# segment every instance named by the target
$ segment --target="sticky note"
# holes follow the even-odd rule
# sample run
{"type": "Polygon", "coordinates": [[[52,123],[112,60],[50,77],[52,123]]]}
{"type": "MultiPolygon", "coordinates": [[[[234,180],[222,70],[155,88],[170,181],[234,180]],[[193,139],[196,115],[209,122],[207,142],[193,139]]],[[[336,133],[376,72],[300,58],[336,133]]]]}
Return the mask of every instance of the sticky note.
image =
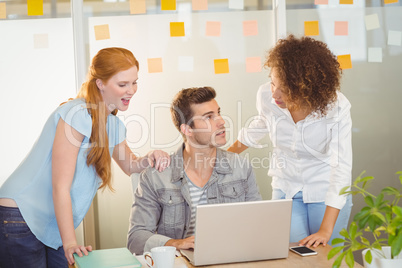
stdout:
{"type": "Polygon", "coordinates": [[[194,57],[192,56],[179,56],[178,61],[178,70],[181,72],[193,72],[194,68],[194,57]]]}
{"type": "Polygon", "coordinates": [[[261,62],[261,58],[259,57],[247,57],[246,60],[246,72],[248,73],[261,72],[262,68],[261,62]]]}
{"type": "Polygon", "coordinates": [[[348,34],[348,21],[335,21],[335,33],[333,33],[337,36],[347,36],[348,34]]]}
{"type": "Polygon", "coordinates": [[[37,49],[42,49],[49,48],[49,45],[48,34],[35,34],[33,35],[34,41],[34,48],[37,49]]]}
{"type": "Polygon", "coordinates": [[[244,9],[244,0],[229,0],[229,9],[244,9]]]}
{"type": "Polygon", "coordinates": [[[389,30],[388,33],[388,45],[392,45],[401,46],[402,40],[402,32],[400,31],[395,31],[389,30]]]}
{"type": "Polygon", "coordinates": [[[351,55],[349,54],[345,55],[338,55],[337,58],[338,61],[340,65],[341,70],[342,69],[350,69],[352,68],[351,55]]]}
{"type": "Polygon", "coordinates": [[[43,0],[27,0],[27,7],[28,11],[27,15],[30,16],[34,16],[43,15],[43,0]]]}
{"type": "Polygon", "coordinates": [[[243,35],[246,36],[258,35],[258,22],[255,20],[251,20],[249,21],[243,21],[243,35]]]}
{"type": "Polygon", "coordinates": [[[192,10],[208,10],[208,0],[192,0],[192,10]]]}
{"type": "Polygon", "coordinates": [[[215,74],[218,74],[229,73],[229,68],[228,59],[216,59],[215,58],[214,63],[215,74]]]}
{"type": "Polygon", "coordinates": [[[215,21],[207,21],[206,24],[206,36],[220,36],[221,32],[221,22],[215,21]]]}
{"type": "Polygon", "coordinates": [[[315,0],[314,3],[316,5],[328,5],[328,0],[315,0]]]}
{"type": "Polygon", "coordinates": [[[185,36],[185,33],[184,22],[170,22],[170,36],[172,37],[176,37],[185,36]]]}
{"type": "Polygon", "coordinates": [[[387,4],[396,3],[400,0],[384,0],[384,4],[387,4]]]}
{"type": "Polygon", "coordinates": [[[146,13],[146,4],[145,0],[130,0],[130,14],[142,14],[146,13]]]}
{"type": "Polygon", "coordinates": [[[97,40],[103,40],[110,39],[109,25],[107,24],[103,25],[98,25],[94,26],[95,38],[97,40]]]}
{"type": "Polygon", "coordinates": [[[382,48],[380,47],[369,47],[368,50],[368,62],[382,62],[382,48]]]}
{"type": "Polygon", "coordinates": [[[0,4],[0,19],[5,19],[7,18],[6,11],[6,3],[2,2],[0,4]]]}
{"type": "Polygon", "coordinates": [[[343,4],[353,4],[353,0],[340,0],[340,2],[338,3],[343,4]]]}
{"type": "Polygon", "coordinates": [[[162,58],[149,58],[147,59],[148,65],[148,72],[151,73],[158,73],[163,71],[162,64],[162,58]]]}
{"type": "Polygon", "coordinates": [[[366,31],[375,29],[380,28],[379,19],[377,14],[375,13],[376,14],[367,15],[366,14],[365,19],[366,31]]]}
{"type": "Polygon", "coordinates": [[[161,10],[176,10],[176,0],[161,0],[161,10]]]}
{"type": "Polygon", "coordinates": [[[305,34],[307,36],[315,36],[319,35],[319,25],[318,21],[306,21],[304,22],[305,34]]]}

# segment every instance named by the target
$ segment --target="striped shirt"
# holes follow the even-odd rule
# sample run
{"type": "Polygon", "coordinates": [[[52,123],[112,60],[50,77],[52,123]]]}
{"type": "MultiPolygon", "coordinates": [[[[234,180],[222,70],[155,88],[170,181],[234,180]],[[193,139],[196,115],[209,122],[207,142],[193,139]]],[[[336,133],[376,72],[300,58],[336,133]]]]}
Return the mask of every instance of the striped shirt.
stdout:
{"type": "Polygon", "coordinates": [[[196,212],[196,208],[197,206],[207,204],[207,196],[206,194],[207,190],[205,185],[203,188],[201,188],[197,186],[188,178],[187,174],[185,174],[185,177],[188,183],[191,200],[191,217],[189,227],[187,234],[187,237],[192,236],[195,234],[195,228],[196,212]]]}

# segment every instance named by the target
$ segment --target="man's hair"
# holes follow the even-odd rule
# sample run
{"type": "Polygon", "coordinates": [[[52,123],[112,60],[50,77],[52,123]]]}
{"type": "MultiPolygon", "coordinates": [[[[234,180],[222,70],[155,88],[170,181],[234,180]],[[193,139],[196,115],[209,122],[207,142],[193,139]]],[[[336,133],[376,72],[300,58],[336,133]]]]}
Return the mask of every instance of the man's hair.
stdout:
{"type": "MultiPolygon", "coordinates": [[[[193,127],[193,122],[192,118],[193,116],[193,112],[190,106],[194,104],[199,104],[213,100],[216,96],[215,90],[211,87],[194,87],[192,88],[183,89],[177,93],[172,102],[171,108],[170,109],[173,122],[176,128],[180,131],[180,126],[183,124],[187,124],[191,127],[193,127]]],[[[185,138],[184,134],[183,136],[184,140],[185,138]]]]}

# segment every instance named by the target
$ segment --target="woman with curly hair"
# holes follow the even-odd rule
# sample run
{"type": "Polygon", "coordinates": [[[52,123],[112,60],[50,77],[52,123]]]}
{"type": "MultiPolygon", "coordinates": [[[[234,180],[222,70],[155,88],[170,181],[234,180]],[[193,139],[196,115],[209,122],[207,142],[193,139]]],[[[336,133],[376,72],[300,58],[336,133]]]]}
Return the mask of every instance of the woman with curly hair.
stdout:
{"type": "Polygon", "coordinates": [[[268,175],[272,177],[273,199],[293,198],[293,203],[290,242],[299,242],[299,244],[316,247],[320,244],[325,245],[340,236],[339,231],[346,227],[349,219],[352,205],[351,197],[340,196],[339,193],[342,188],[351,184],[352,159],[350,101],[339,91],[340,85],[341,70],[337,59],[323,42],[307,37],[297,38],[292,35],[280,40],[269,52],[265,64],[270,70],[270,82],[261,86],[258,91],[256,104],[259,115],[248,126],[240,131],[238,139],[228,150],[239,153],[250,147],[262,147],[257,142],[268,134],[272,143],[273,150],[268,175]]]}
{"type": "Polygon", "coordinates": [[[83,84],[77,97],[59,106],[49,117],[38,139],[27,156],[0,188],[0,267],[6,268],[33,267],[65,268],[74,263],[73,253],[77,253],[80,257],[92,250],[92,246],[78,245],[74,230],[84,218],[98,189],[112,188],[111,157],[127,175],[140,172],[149,165],[160,171],[164,170],[170,163],[169,155],[163,151],[155,150],[142,157],[136,157],[126,143],[126,128],[123,123],[116,115],[118,111],[126,111],[137,90],[139,63],[128,49],[113,47],[100,50],[93,59],[88,74],[87,81],[83,84]]]}

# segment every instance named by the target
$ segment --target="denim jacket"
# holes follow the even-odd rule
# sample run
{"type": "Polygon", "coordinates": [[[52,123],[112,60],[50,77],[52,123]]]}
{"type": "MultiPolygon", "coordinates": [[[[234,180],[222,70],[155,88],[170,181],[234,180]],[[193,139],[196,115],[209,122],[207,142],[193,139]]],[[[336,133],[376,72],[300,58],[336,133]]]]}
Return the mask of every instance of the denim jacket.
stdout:
{"type": "MultiPolygon", "coordinates": [[[[171,164],[165,171],[159,172],[152,168],[147,168],[141,173],[138,187],[135,193],[131,211],[127,247],[132,253],[141,254],[145,251],[149,251],[152,247],[163,246],[169,239],[185,239],[189,227],[191,214],[191,201],[188,183],[184,176],[183,157],[184,143],[171,158],[171,164]]],[[[256,182],[254,172],[248,160],[236,154],[218,148],[213,172],[205,187],[207,187],[207,200],[209,204],[220,203],[225,203],[262,200],[256,182]]]]}

